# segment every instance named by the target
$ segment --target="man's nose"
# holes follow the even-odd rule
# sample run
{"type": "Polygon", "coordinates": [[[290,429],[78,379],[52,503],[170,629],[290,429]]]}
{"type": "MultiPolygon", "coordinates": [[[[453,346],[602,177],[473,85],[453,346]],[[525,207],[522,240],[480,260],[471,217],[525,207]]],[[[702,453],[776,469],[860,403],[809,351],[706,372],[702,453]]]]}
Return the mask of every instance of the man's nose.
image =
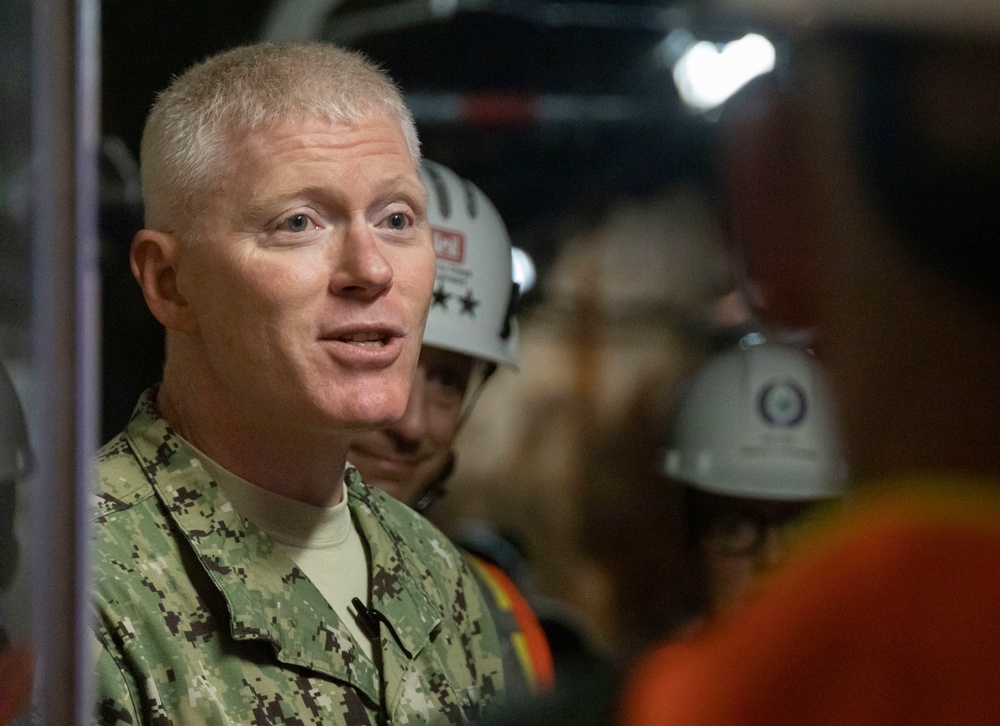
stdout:
{"type": "Polygon", "coordinates": [[[377,296],[390,287],[393,279],[393,268],[382,252],[377,235],[366,220],[361,219],[350,222],[333,261],[330,286],[333,294],[370,298],[377,296]]]}

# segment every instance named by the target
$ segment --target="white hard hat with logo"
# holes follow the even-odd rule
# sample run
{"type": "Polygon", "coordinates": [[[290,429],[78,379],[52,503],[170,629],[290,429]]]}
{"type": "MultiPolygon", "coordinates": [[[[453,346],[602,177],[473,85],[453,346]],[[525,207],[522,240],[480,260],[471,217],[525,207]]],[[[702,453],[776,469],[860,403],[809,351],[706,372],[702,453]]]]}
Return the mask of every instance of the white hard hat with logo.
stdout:
{"type": "Polygon", "coordinates": [[[671,443],[663,462],[663,473],[698,489],[727,496],[784,500],[808,500],[832,498],[843,494],[846,475],[828,383],[823,371],[811,355],[797,348],[771,341],[753,345],[743,344],[710,360],[687,384],[677,407],[671,443]]]}
{"type": "Polygon", "coordinates": [[[428,194],[428,215],[432,233],[437,264],[437,271],[431,306],[423,340],[424,344],[468,355],[491,362],[517,366],[517,329],[513,311],[518,292],[512,278],[511,242],[506,228],[496,208],[479,188],[438,163],[424,159],[420,173],[428,194]]]}

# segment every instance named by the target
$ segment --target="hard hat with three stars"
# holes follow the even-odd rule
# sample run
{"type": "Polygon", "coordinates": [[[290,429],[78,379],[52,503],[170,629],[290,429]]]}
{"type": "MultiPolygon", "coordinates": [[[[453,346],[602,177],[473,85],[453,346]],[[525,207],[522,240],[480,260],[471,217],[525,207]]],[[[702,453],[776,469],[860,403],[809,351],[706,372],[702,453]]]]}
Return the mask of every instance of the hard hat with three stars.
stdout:
{"type": "Polygon", "coordinates": [[[468,355],[491,362],[517,366],[517,329],[513,311],[519,293],[512,277],[511,244],[508,232],[496,208],[480,189],[441,164],[424,159],[420,173],[429,197],[428,212],[437,263],[437,272],[431,306],[423,340],[424,344],[468,355]]]}

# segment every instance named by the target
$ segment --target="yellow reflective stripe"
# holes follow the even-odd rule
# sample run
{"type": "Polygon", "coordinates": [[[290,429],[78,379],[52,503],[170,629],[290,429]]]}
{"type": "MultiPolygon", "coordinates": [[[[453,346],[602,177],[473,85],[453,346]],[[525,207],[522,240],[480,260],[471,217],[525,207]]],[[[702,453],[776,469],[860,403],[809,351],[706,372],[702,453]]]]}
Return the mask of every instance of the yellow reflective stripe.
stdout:
{"type": "Polygon", "coordinates": [[[534,663],[529,652],[526,639],[523,633],[518,632],[511,637],[516,653],[528,682],[533,691],[538,692],[538,686],[537,675],[535,671],[534,663]]]}
{"type": "Polygon", "coordinates": [[[476,568],[482,580],[485,581],[489,588],[497,605],[502,609],[508,611],[512,610],[511,603],[505,590],[495,579],[489,571],[475,558],[469,558],[476,568]]]}

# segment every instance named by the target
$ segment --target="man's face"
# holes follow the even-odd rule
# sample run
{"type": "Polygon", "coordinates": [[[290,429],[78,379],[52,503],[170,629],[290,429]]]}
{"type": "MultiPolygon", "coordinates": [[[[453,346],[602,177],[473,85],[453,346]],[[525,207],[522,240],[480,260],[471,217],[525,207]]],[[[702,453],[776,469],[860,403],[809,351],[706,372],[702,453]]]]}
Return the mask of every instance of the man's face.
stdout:
{"type": "Polygon", "coordinates": [[[760,576],[778,564],[785,558],[789,542],[802,518],[820,502],[807,500],[803,502],[748,498],[698,493],[697,546],[704,564],[706,581],[714,610],[744,600],[760,576]]]}
{"type": "Polygon", "coordinates": [[[177,290],[191,306],[197,365],[205,365],[216,389],[242,425],[281,435],[312,435],[382,426],[404,414],[436,269],[426,217],[425,194],[399,125],[378,113],[362,124],[334,124],[318,120],[289,121],[256,131],[236,143],[237,160],[219,188],[198,239],[182,249],[177,275],[177,290]]]}
{"type": "Polygon", "coordinates": [[[425,345],[421,353],[416,376],[405,414],[399,421],[381,430],[366,433],[354,438],[347,459],[357,467],[368,484],[379,488],[412,507],[418,503],[430,485],[447,465],[462,419],[463,405],[475,364],[474,358],[425,345]]]}

